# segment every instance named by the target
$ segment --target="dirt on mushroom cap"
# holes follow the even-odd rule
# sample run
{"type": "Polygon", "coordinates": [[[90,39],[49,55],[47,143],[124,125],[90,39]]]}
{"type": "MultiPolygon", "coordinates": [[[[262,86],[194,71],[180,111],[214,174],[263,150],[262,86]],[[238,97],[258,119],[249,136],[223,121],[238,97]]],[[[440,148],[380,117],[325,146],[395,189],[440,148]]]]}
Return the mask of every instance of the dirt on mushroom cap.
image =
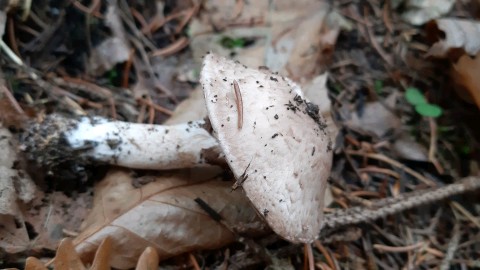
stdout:
{"type": "Polygon", "coordinates": [[[300,87],[289,79],[264,69],[258,70],[249,68],[240,64],[212,54],[206,54],[201,75],[201,81],[211,123],[231,169],[252,203],[276,233],[290,241],[308,243],[317,238],[322,226],[324,193],[332,162],[331,140],[326,130],[325,122],[318,113],[318,107],[306,101],[300,87]],[[241,105],[236,98],[233,83],[234,79],[238,84],[242,97],[241,105]],[[244,122],[240,129],[238,121],[244,122]],[[238,109],[243,109],[243,114],[238,113],[238,109]]]}

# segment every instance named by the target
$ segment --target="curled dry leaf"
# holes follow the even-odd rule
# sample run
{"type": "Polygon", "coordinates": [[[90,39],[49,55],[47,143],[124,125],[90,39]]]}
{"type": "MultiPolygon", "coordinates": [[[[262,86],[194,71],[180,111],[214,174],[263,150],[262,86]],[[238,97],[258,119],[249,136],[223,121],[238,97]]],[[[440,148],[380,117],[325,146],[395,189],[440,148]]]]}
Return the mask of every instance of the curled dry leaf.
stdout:
{"type": "Polygon", "coordinates": [[[162,176],[152,178],[153,181],[137,189],[132,185],[133,177],[125,170],[112,170],[97,186],[95,190],[94,207],[84,223],[84,228],[80,234],[74,241],[76,249],[85,261],[91,261],[96,248],[105,237],[111,237],[113,246],[110,263],[112,267],[124,269],[133,267],[145,248],[152,245],[158,253],[160,259],[169,257],[193,250],[218,248],[235,240],[235,235],[223,225],[216,222],[198,206],[194,199],[200,198],[206,202],[222,216],[227,223],[235,225],[234,229],[245,230],[255,224],[260,224],[255,212],[245,197],[239,192],[231,192],[231,182],[224,182],[214,177],[219,170],[192,169],[175,172],[162,176]]]}
{"type": "Polygon", "coordinates": [[[453,64],[453,77],[456,83],[461,86],[460,90],[459,95],[469,102],[472,101],[480,108],[480,53],[479,53],[473,58],[466,54],[460,57],[457,63],[453,64]],[[467,95],[462,94],[466,92],[461,91],[466,89],[467,95]]]}
{"type": "Polygon", "coordinates": [[[54,262],[54,269],[65,270],[84,270],[86,269],[81,260],[79,256],[76,252],[71,239],[67,238],[61,241],[58,247],[54,262]]]}
{"type": "Polygon", "coordinates": [[[448,57],[451,51],[457,52],[454,56],[456,62],[453,63],[452,74],[455,81],[459,87],[457,93],[468,102],[473,101],[480,108],[480,80],[478,74],[480,70],[480,34],[480,23],[473,21],[462,19],[447,18],[437,20],[430,25],[430,34],[438,36],[440,31],[444,32],[445,39],[434,43],[427,54],[437,57],[448,57]],[[465,53],[458,55],[459,50],[465,53]]]}
{"type": "Polygon", "coordinates": [[[433,19],[439,18],[443,15],[447,14],[452,8],[455,3],[455,0],[406,0],[405,7],[406,11],[401,14],[402,19],[413,25],[421,25],[433,19]]]}
{"type": "Polygon", "coordinates": [[[136,268],[136,270],[146,270],[155,269],[158,267],[159,263],[159,259],[158,254],[155,249],[155,248],[151,247],[147,247],[141,255],[138,261],[136,268]]]}
{"type": "Polygon", "coordinates": [[[438,57],[446,57],[449,51],[453,49],[462,49],[471,56],[475,56],[480,50],[480,27],[480,23],[473,21],[462,19],[446,18],[436,20],[431,24],[429,26],[429,34],[440,36],[439,30],[444,33],[445,39],[439,41],[432,45],[432,46],[429,50],[427,55],[438,57]]]}
{"type": "MultiPolygon", "coordinates": [[[[81,260],[80,257],[76,251],[71,239],[65,238],[59,243],[56,255],[53,261],[54,262],[53,269],[58,270],[83,270],[87,269],[81,260]]],[[[111,240],[108,236],[100,244],[95,254],[94,261],[88,269],[91,270],[107,270],[111,269],[109,264],[110,262],[110,257],[112,253],[111,240]]],[[[138,270],[157,269],[159,262],[158,255],[155,249],[147,247],[143,252],[137,263],[136,269],[138,270]]],[[[48,269],[42,261],[34,257],[29,257],[26,259],[25,270],[46,270],[48,269]]]]}

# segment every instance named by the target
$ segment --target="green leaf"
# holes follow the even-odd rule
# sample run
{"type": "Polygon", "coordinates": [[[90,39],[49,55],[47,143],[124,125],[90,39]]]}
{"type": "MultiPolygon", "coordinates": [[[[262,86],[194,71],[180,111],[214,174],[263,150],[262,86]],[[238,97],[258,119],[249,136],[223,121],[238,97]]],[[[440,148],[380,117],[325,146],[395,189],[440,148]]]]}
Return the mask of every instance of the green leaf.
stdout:
{"type": "Polygon", "coordinates": [[[380,94],[382,92],[383,88],[383,81],[379,80],[375,80],[374,85],[374,89],[377,94],[380,94]]]}
{"type": "Polygon", "coordinates": [[[413,105],[426,104],[427,102],[427,101],[424,95],[420,91],[419,89],[412,87],[410,87],[406,89],[405,95],[406,99],[409,103],[413,105]]]}
{"type": "Polygon", "coordinates": [[[415,106],[415,108],[416,112],[423,116],[427,117],[431,117],[435,118],[441,116],[443,112],[442,108],[438,106],[433,104],[426,103],[424,104],[420,104],[415,106]]]}
{"type": "Polygon", "coordinates": [[[226,36],[225,36],[220,40],[220,44],[225,48],[230,49],[236,48],[240,48],[244,47],[245,43],[245,39],[243,38],[233,38],[226,36]]]}

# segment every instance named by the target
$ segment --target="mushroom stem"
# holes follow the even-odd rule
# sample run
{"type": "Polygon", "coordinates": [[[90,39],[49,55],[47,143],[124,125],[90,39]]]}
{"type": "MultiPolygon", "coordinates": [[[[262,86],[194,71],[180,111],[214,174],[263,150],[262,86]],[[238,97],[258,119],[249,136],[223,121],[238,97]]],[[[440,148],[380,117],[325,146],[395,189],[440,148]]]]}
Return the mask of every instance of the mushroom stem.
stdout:
{"type": "Polygon", "coordinates": [[[30,159],[35,160],[40,164],[50,168],[55,167],[67,161],[74,161],[79,167],[100,162],[138,169],[168,169],[187,168],[197,166],[204,166],[210,163],[210,157],[217,158],[222,155],[216,139],[204,128],[206,122],[202,120],[169,126],[159,125],[139,124],[124,122],[98,117],[67,118],[59,115],[50,115],[42,122],[34,125],[29,129],[24,137],[24,149],[28,154],[30,159]]]}

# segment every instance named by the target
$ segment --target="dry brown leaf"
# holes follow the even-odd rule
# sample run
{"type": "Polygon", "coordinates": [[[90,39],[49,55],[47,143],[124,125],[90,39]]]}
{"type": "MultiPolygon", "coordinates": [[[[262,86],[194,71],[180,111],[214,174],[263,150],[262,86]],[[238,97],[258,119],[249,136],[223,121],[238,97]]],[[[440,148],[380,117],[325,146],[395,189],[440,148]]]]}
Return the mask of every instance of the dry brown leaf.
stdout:
{"type": "MultiPolygon", "coordinates": [[[[85,270],[86,268],[75,249],[71,239],[65,238],[60,243],[53,261],[53,269],[58,270],[85,270]]],[[[106,237],[101,243],[95,254],[94,261],[88,270],[109,270],[111,269],[109,265],[110,257],[112,250],[110,237],[106,237]]],[[[145,270],[152,269],[157,269],[159,262],[158,255],[154,248],[148,247],[143,252],[137,263],[136,269],[141,269],[145,270]]],[[[29,257],[26,259],[25,270],[46,270],[48,269],[42,261],[34,257],[29,257]]]]}
{"type": "Polygon", "coordinates": [[[71,239],[65,237],[60,243],[58,247],[54,262],[54,266],[55,270],[84,270],[86,269],[75,250],[71,239]]]}
{"type": "Polygon", "coordinates": [[[47,270],[47,269],[43,263],[38,259],[34,257],[29,257],[26,259],[25,270],[47,270]]]}
{"type": "Polygon", "coordinates": [[[80,193],[74,196],[67,196],[61,192],[56,192],[45,194],[41,192],[37,192],[34,199],[25,212],[25,220],[32,226],[32,230],[38,235],[29,244],[29,248],[38,250],[43,248],[53,250],[57,248],[59,241],[65,237],[64,230],[75,232],[79,230],[81,224],[91,207],[91,203],[92,197],[90,192],[80,193]]]}
{"type": "Polygon", "coordinates": [[[155,269],[158,267],[159,263],[159,259],[158,254],[155,249],[155,248],[151,247],[147,247],[143,253],[141,255],[138,261],[136,268],[136,270],[148,270],[155,269]]]}
{"type": "Polygon", "coordinates": [[[332,24],[327,24],[330,8],[327,4],[321,2],[317,2],[299,14],[300,16],[290,21],[283,21],[284,13],[275,13],[271,15],[274,19],[272,30],[272,41],[267,48],[266,53],[266,65],[273,70],[278,70],[287,75],[294,80],[299,81],[303,78],[310,78],[322,70],[330,57],[339,32],[339,27],[332,24]]]}
{"type": "Polygon", "coordinates": [[[207,115],[207,111],[204,99],[203,92],[200,85],[198,85],[188,98],[179,103],[175,109],[173,116],[168,119],[165,123],[165,125],[171,125],[178,124],[205,118],[207,115]]]}
{"type": "Polygon", "coordinates": [[[465,100],[469,101],[473,100],[479,109],[480,107],[480,53],[478,53],[474,59],[468,55],[461,56],[457,63],[453,64],[453,77],[456,83],[462,87],[461,90],[465,89],[468,94],[463,96],[463,92],[459,92],[459,95],[463,97],[465,100]]]}
{"type": "Polygon", "coordinates": [[[133,178],[127,170],[112,170],[97,186],[95,192],[94,207],[85,222],[83,231],[75,240],[76,249],[85,261],[91,261],[95,250],[104,237],[111,237],[112,241],[111,267],[122,269],[134,267],[137,260],[146,247],[152,246],[157,250],[160,259],[172,256],[193,250],[218,248],[233,241],[235,237],[229,229],[215,221],[198,206],[194,199],[199,197],[221,214],[227,222],[234,225],[236,229],[243,229],[259,221],[255,212],[244,195],[239,191],[231,192],[231,181],[225,182],[214,177],[219,170],[192,169],[175,172],[165,176],[156,177],[156,181],[148,183],[140,188],[133,187],[132,182],[133,178]]]}
{"type": "Polygon", "coordinates": [[[220,55],[238,60],[248,66],[266,66],[275,71],[279,71],[297,81],[305,77],[316,75],[321,63],[328,58],[325,54],[329,54],[336,40],[339,30],[339,14],[330,10],[328,3],[311,0],[289,1],[239,1],[245,3],[241,9],[236,8],[236,1],[226,1],[210,0],[204,2],[205,9],[199,18],[191,23],[192,47],[195,59],[199,61],[201,56],[210,51],[220,55]],[[221,46],[220,41],[223,37],[242,38],[249,40],[255,40],[253,44],[245,47],[228,49],[221,46]],[[222,31],[214,34],[204,34],[215,32],[212,25],[221,26],[222,31]],[[251,22],[256,22],[258,26],[252,27],[251,22]],[[245,28],[237,27],[245,24],[245,28]],[[230,28],[226,26],[236,26],[230,28]]]}
{"type": "Polygon", "coordinates": [[[431,35],[438,35],[438,30],[443,31],[445,38],[433,44],[427,54],[436,57],[446,57],[449,51],[453,49],[463,49],[464,51],[472,56],[477,55],[480,49],[480,23],[478,22],[469,20],[452,18],[441,19],[435,20],[433,24],[428,27],[432,27],[429,31],[431,35]]]}
{"type": "Polygon", "coordinates": [[[111,253],[112,247],[111,240],[109,237],[105,237],[107,238],[104,238],[97,250],[95,256],[94,260],[91,267],[90,266],[90,270],[109,270],[110,268],[109,262],[110,262],[111,253]]]}
{"type": "Polygon", "coordinates": [[[455,0],[406,0],[405,7],[406,12],[403,12],[401,16],[403,20],[413,25],[421,25],[433,19],[439,18],[443,15],[447,14],[452,8],[455,3],[455,0]]]}
{"type": "Polygon", "coordinates": [[[0,248],[3,248],[6,252],[11,253],[21,252],[27,248],[29,243],[29,239],[24,220],[24,215],[21,209],[24,203],[29,202],[33,199],[36,188],[34,184],[25,172],[14,168],[17,161],[17,151],[11,133],[0,124],[0,147],[1,151],[0,158],[0,248]]]}

